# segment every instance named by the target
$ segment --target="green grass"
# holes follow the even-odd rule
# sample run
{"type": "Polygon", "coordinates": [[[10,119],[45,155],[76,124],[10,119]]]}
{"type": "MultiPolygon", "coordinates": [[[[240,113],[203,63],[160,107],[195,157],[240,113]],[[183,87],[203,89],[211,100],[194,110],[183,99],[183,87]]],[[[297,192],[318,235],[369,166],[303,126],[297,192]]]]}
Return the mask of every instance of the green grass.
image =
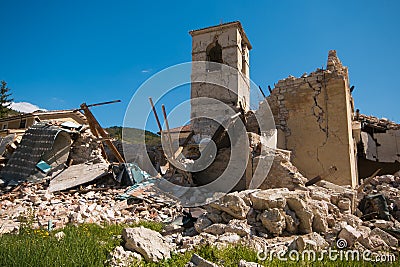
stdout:
{"type": "MultiPolygon", "coordinates": [[[[59,242],[53,235],[58,231],[50,232],[50,233],[45,230],[33,230],[28,228],[24,228],[19,235],[7,234],[0,236],[0,266],[104,266],[109,252],[122,243],[120,236],[123,228],[127,227],[127,225],[112,225],[100,226],[93,224],[83,224],[79,226],[68,226],[62,229],[66,236],[59,242]]],[[[275,259],[273,261],[265,260],[264,262],[257,260],[257,253],[253,250],[242,245],[235,245],[221,249],[211,246],[201,246],[194,250],[181,254],[173,254],[171,258],[158,263],[137,262],[133,266],[147,267],[164,266],[168,267],[185,266],[193,254],[195,253],[208,260],[216,263],[222,266],[237,266],[239,261],[243,259],[247,261],[257,262],[265,266],[368,266],[377,266],[372,263],[366,262],[345,262],[324,260],[323,262],[291,261],[286,262],[275,259]]],[[[160,232],[164,226],[160,223],[146,222],[141,222],[135,225],[129,225],[132,227],[140,225],[160,232]]],[[[399,260],[398,262],[386,266],[399,266],[399,260]]]]}
{"type": "MultiPolygon", "coordinates": [[[[121,244],[122,239],[117,237],[127,225],[109,225],[101,227],[95,224],[83,224],[77,227],[75,226],[68,226],[61,230],[65,233],[65,237],[59,241],[54,237],[55,231],[50,233],[45,230],[32,230],[24,229],[19,235],[11,234],[7,234],[0,236],[0,266],[99,266],[103,266],[108,254],[112,249],[121,244]]],[[[158,231],[162,229],[161,223],[143,222],[135,225],[131,225],[132,227],[140,225],[158,231]]]]}
{"type": "Polygon", "coordinates": [[[143,135],[144,133],[145,143],[148,145],[157,145],[161,144],[161,137],[158,135],[149,131],[144,131],[139,129],[126,127],[124,129],[120,126],[115,126],[104,129],[110,134],[110,136],[117,139],[118,140],[122,140],[122,130],[124,130],[124,141],[131,144],[141,144],[143,141],[143,135]]]}

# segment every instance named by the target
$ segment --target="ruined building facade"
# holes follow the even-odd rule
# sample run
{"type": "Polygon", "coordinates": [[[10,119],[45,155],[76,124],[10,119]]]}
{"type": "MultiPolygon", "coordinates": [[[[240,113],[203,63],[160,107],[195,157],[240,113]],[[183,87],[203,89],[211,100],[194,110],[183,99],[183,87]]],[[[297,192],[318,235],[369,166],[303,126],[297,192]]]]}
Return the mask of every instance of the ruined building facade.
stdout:
{"type": "Polygon", "coordinates": [[[334,166],[338,169],[325,179],[338,184],[355,186],[358,182],[356,154],[357,154],[355,138],[353,134],[353,122],[354,106],[351,94],[347,67],[344,67],[336,55],[336,51],[330,51],[326,69],[320,69],[308,75],[303,75],[300,79],[291,76],[278,82],[267,99],[275,119],[278,132],[278,147],[284,149],[292,151],[292,161],[302,174],[309,178],[329,172],[330,168],[334,166]]]}
{"type": "MultiPolygon", "coordinates": [[[[291,161],[303,175],[309,179],[320,176],[325,180],[341,185],[357,186],[360,178],[368,177],[381,168],[380,174],[392,174],[400,170],[400,125],[388,121],[362,115],[355,111],[347,66],[343,66],[334,50],[329,51],[326,69],[318,69],[310,74],[304,74],[298,78],[291,76],[277,82],[257,111],[249,111],[250,100],[249,51],[252,47],[240,23],[233,22],[189,32],[192,37],[192,60],[202,64],[192,66],[191,103],[191,125],[198,143],[205,138],[211,138],[221,121],[212,120],[213,116],[226,118],[229,113],[245,112],[246,131],[261,135],[260,128],[255,117],[262,117],[262,120],[274,120],[276,126],[277,148],[289,151],[291,161]],[[204,97],[225,103],[224,107],[213,101],[200,102],[195,100],[204,97]],[[224,66],[231,66],[237,73],[224,70],[224,66]],[[274,119],[264,115],[270,109],[274,119]],[[213,65],[212,62],[223,63],[222,67],[213,65]],[[226,90],[231,87],[232,91],[226,90]]],[[[257,166],[257,156],[252,155],[247,170],[257,166]]],[[[207,176],[215,172],[212,165],[208,170],[207,176]]],[[[216,159],[222,161],[221,150],[216,159]]]]}

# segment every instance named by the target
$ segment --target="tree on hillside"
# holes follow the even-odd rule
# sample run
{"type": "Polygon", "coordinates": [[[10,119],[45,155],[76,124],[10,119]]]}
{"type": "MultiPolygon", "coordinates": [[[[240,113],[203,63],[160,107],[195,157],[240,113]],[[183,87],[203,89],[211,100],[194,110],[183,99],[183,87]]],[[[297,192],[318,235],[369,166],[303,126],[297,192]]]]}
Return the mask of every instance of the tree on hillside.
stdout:
{"type": "Polygon", "coordinates": [[[13,94],[10,93],[10,88],[7,87],[7,82],[3,81],[1,81],[0,96],[0,118],[3,118],[7,116],[10,111],[10,107],[11,103],[13,100],[13,99],[9,97],[13,94]]]}

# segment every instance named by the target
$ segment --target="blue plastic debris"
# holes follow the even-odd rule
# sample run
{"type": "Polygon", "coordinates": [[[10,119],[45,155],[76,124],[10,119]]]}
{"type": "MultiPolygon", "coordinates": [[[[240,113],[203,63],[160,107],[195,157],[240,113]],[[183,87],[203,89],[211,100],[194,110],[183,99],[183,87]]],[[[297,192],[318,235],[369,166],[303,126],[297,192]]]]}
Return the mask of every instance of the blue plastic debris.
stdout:
{"type": "Polygon", "coordinates": [[[47,174],[52,168],[49,164],[42,160],[41,160],[37,163],[36,167],[44,173],[47,174]]]}

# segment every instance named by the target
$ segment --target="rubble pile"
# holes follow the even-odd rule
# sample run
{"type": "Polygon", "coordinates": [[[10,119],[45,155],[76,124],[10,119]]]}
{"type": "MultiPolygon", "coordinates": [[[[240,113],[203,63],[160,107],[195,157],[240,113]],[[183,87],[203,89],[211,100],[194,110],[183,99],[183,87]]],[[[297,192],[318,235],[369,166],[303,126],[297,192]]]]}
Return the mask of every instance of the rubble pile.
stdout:
{"type": "Polygon", "coordinates": [[[1,196],[0,208],[0,234],[14,232],[18,232],[21,222],[28,220],[32,220],[33,226],[36,229],[40,227],[47,228],[50,223],[51,225],[50,229],[61,228],[68,224],[95,223],[99,224],[106,223],[133,223],[144,220],[152,221],[167,222],[172,221],[177,215],[180,209],[178,205],[161,196],[150,188],[138,188],[135,192],[131,192],[132,196],[124,200],[117,200],[116,197],[123,194],[127,188],[98,187],[94,184],[84,187],[79,190],[72,190],[60,193],[49,193],[44,184],[23,184],[18,189],[1,196]],[[136,191],[136,197],[133,195],[136,191]]]}
{"type": "Polygon", "coordinates": [[[362,114],[356,114],[356,118],[355,119],[360,122],[363,123],[373,126],[375,128],[389,129],[396,130],[400,129],[400,124],[398,124],[385,118],[378,118],[373,116],[369,116],[362,114]]]}
{"type": "Polygon", "coordinates": [[[97,138],[93,135],[89,128],[85,128],[87,129],[82,130],[77,138],[71,147],[70,161],[71,160],[73,165],[91,162],[93,164],[106,162],[102,154],[101,143],[97,142],[97,138]]]}
{"type": "MultiPolygon", "coordinates": [[[[168,251],[183,252],[193,249],[201,245],[210,245],[220,247],[230,244],[241,244],[252,247],[257,251],[268,249],[279,251],[299,251],[310,250],[319,251],[329,248],[337,248],[343,244],[342,248],[349,249],[398,252],[398,231],[400,224],[396,219],[385,220],[381,219],[363,220],[353,214],[361,214],[357,206],[362,198],[368,192],[376,193],[370,188],[379,187],[392,204],[398,200],[399,194],[392,189],[397,189],[400,177],[388,176],[381,176],[373,179],[372,185],[365,188],[363,193],[357,197],[357,190],[352,189],[348,186],[339,186],[322,180],[315,185],[291,191],[285,188],[247,190],[229,193],[218,200],[203,207],[205,212],[198,217],[193,226],[188,226],[184,229],[172,224],[167,226],[163,235],[157,237],[161,243],[167,243],[168,251]]],[[[140,250],[150,244],[146,241],[140,248],[125,245],[125,250],[138,253],[145,257],[146,252],[140,250]]],[[[196,255],[187,266],[203,266],[203,260],[196,255]]],[[[154,258],[147,261],[157,262],[161,258],[154,258]]],[[[146,249],[151,252],[155,247],[150,247],[146,249]]],[[[124,238],[125,242],[130,238],[124,238]]]]}
{"type": "MultiPolygon", "coordinates": [[[[386,203],[387,201],[388,209],[389,213],[398,221],[400,221],[400,177],[391,175],[384,175],[382,176],[377,176],[371,179],[368,183],[363,186],[363,190],[359,193],[358,197],[360,202],[365,196],[376,196],[380,194],[384,196],[386,203]]],[[[368,215],[368,211],[364,211],[362,215],[368,215]]]]}

